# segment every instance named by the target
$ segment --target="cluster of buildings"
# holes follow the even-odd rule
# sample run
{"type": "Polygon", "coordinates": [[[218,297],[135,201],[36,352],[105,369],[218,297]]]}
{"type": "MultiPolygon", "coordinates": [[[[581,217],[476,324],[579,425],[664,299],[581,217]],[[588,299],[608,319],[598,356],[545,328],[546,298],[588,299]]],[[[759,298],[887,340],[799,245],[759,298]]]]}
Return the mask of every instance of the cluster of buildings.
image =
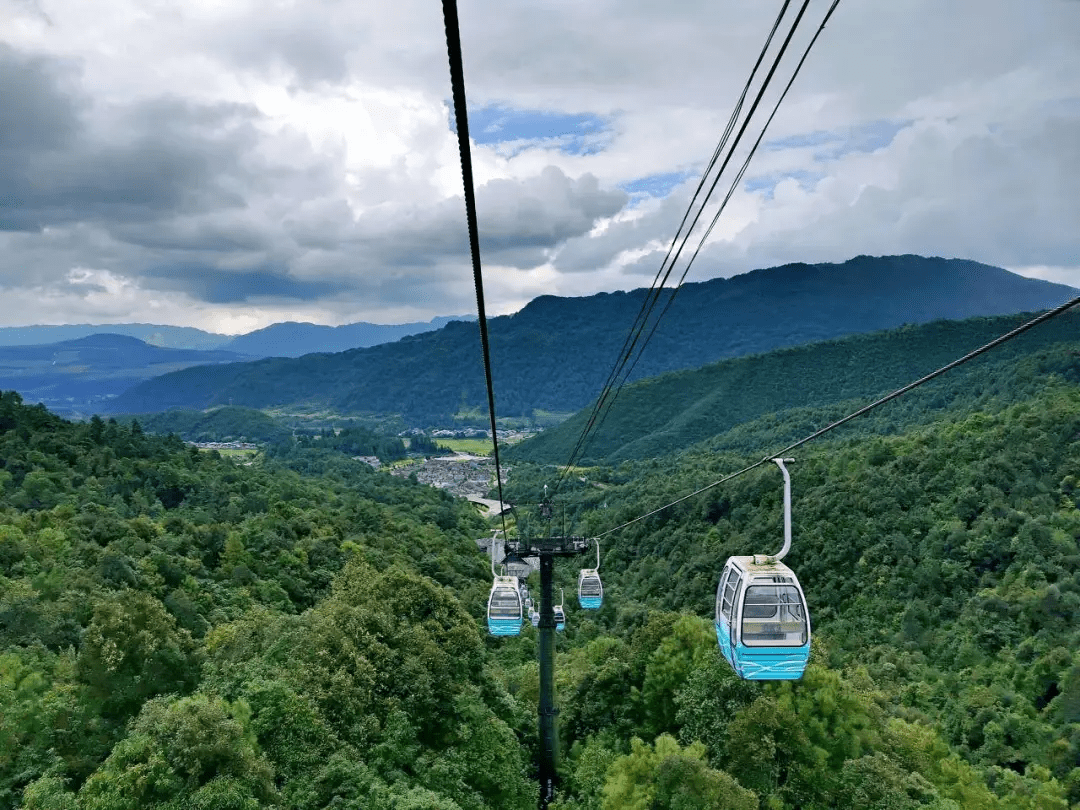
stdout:
{"type": "Polygon", "coordinates": [[[433,458],[413,465],[393,467],[390,471],[392,475],[407,476],[415,473],[418,481],[443,489],[462,497],[473,495],[484,495],[491,489],[493,481],[493,463],[490,458],[458,454],[458,455],[433,458]]]}

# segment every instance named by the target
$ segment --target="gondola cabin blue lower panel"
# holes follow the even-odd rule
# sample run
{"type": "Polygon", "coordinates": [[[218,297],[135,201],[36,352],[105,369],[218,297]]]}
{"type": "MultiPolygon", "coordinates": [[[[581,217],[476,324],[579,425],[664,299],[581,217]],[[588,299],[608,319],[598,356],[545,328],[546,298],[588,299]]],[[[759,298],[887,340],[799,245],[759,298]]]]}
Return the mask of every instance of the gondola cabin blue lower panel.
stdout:
{"type": "Polygon", "coordinates": [[[490,634],[496,636],[516,636],[520,634],[522,623],[520,619],[488,619],[488,629],[490,634]]]}
{"type": "Polygon", "coordinates": [[[600,609],[602,602],[602,597],[597,596],[595,597],[583,596],[578,598],[581,608],[586,609],[600,609]]]}
{"type": "Polygon", "coordinates": [[[802,677],[808,662],[810,649],[809,643],[799,647],[768,647],[760,646],[750,647],[737,643],[732,647],[729,628],[722,622],[714,622],[715,629],[720,650],[724,657],[740,677],[746,680],[796,680],[802,677]]]}

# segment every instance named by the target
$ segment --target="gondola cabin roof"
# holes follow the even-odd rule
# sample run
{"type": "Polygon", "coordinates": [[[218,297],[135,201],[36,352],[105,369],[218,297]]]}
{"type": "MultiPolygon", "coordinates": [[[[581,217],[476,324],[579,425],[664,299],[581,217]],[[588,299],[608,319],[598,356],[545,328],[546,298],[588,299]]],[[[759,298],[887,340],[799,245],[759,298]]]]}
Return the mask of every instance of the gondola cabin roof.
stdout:
{"type": "Polygon", "coordinates": [[[728,559],[727,565],[738,569],[749,581],[773,584],[788,582],[797,583],[797,578],[792,570],[783,563],[767,555],[754,555],[752,556],[733,556],[728,559]]]}

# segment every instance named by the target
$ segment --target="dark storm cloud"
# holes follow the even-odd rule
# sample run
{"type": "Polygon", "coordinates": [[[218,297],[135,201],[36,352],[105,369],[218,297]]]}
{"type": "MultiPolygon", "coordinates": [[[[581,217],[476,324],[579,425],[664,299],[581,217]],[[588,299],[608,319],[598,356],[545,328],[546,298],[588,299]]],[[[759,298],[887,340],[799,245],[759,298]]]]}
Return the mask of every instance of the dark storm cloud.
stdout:
{"type": "Polygon", "coordinates": [[[162,286],[183,291],[202,301],[215,304],[235,304],[265,299],[284,299],[300,301],[315,300],[341,292],[345,287],[338,283],[297,279],[290,276],[286,267],[276,262],[241,271],[226,270],[206,264],[190,263],[175,263],[158,265],[147,269],[146,276],[163,281],[162,286]]]}
{"type": "MultiPolygon", "coordinates": [[[[355,212],[348,203],[341,152],[317,153],[302,135],[290,149],[269,145],[254,108],[237,104],[202,104],[171,96],[135,100],[125,105],[94,103],[80,90],[78,72],[55,61],[24,56],[8,48],[0,53],[2,88],[11,102],[0,117],[0,183],[7,192],[0,201],[0,225],[8,231],[48,232],[50,245],[74,241],[64,252],[78,259],[37,264],[41,280],[64,278],[72,266],[84,265],[136,280],[143,289],[180,293],[211,304],[236,304],[257,300],[313,301],[351,293],[383,300],[409,300],[421,287],[455,286],[459,268],[468,264],[468,243],[462,198],[428,198],[431,188],[419,187],[412,198],[355,212]]],[[[494,179],[476,189],[484,263],[529,268],[543,264],[563,241],[589,233],[599,219],[618,213],[629,197],[624,191],[604,189],[592,174],[572,178],[551,166],[524,180],[494,179]]],[[[363,189],[392,188],[397,179],[374,167],[357,175],[363,189]]],[[[0,283],[24,276],[23,262],[0,266],[0,283]]],[[[94,291],[94,285],[80,281],[82,294],[94,291]]]]}
{"type": "MultiPolygon", "coordinates": [[[[625,205],[629,195],[620,190],[602,189],[594,176],[587,174],[573,180],[556,167],[548,165],[539,175],[522,180],[495,179],[477,188],[477,211],[481,250],[486,263],[511,264],[526,270],[546,262],[551,251],[568,239],[588,234],[599,219],[614,215],[625,205]]],[[[360,226],[370,241],[376,245],[379,258],[390,266],[420,266],[438,263],[445,257],[468,257],[468,243],[463,199],[459,197],[444,200],[435,207],[413,212],[392,211],[362,219],[360,226]]]]}
{"type": "Polygon", "coordinates": [[[77,222],[118,223],[145,222],[178,212],[242,206],[243,199],[229,184],[245,173],[243,157],[254,141],[253,109],[237,104],[200,105],[174,98],[143,101],[121,109],[93,109],[70,80],[73,70],[56,61],[22,55],[5,46],[0,48],[0,184],[0,230],[30,231],[77,222]]]}
{"type": "Polygon", "coordinates": [[[79,127],[77,110],[71,96],[62,86],[70,76],[71,70],[55,60],[23,56],[4,43],[0,43],[0,118],[0,148],[6,156],[30,149],[57,149],[72,139],[79,127]]]}

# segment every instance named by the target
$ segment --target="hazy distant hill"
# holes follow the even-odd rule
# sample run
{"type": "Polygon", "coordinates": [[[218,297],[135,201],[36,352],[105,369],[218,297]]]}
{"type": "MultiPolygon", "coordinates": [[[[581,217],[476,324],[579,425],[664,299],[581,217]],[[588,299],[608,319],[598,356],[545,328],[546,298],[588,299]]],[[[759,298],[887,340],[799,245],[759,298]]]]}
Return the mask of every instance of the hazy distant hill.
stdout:
{"type": "Polygon", "coordinates": [[[122,335],[136,338],[148,344],[165,348],[209,350],[225,348],[232,338],[227,335],[212,333],[190,327],[130,323],[122,324],[35,325],[18,327],[0,327],[0,347],[17,346],[37,346],[78,339],[93,335],[104,334],[122,335]]]}
{"type": "Polygon", "coordinates": [[[97,334],[86,337],[44,345],[0,347],[0,390],[16,390],[29,402],[42,402],[52,410],[62,414],[79,413],[100,409],[100,404],[104,399],[115,396],[140,381],[195,365],[231,363],[251,359],[236,352],[217,350],[172,349],[152,346],[134,337],[115,334],[97,334]]]}
{"type": "Polygon", "coordinates": [[[226,348],[248,355],[262,357],[299,357],[306,354],[322,352],[334,353],[396,341],[407,336],[437,329],[454,320],[475,320],[475,316],[439,317],[427,322],[418,322],[394,325],[383,325],[361,322],[334,327],[305,323],[288,322],[276,324],[247,334],[237,336],[227,343],[226,348]]]}
{"type": "Polygon", "coordinates": [[[314,352],[337,352],[395,341],[405,336],[438,329],[453,320],[476,319],[471,315],[434,318],[430,321],[388,325],[359,322],[336,327],[290,322],[276,324],[242,335],[232,336],[208,332],[194,328],[147,324],[120,324],[36,325],[21,327],[0,327],[0,347],[45,345],[100,334],[113,334],[134,337],[150,345],[164,348],[210,350],[221,349],[252,357],[295,357],[314,352]]]}
{"type": "MultiPolygon", "coordinates": [[[[1079,292],[1069,287],[1026,278],[972,261],[902,256],[877,258],[861,256],[841,264],[795,264],[683,286],[632,377],[638,379],[734,357],[846,335],[935,320],[1040,310],[1060,303],[1079,292]]],[[[140,384],[110,404],[116,412],[145,412],[177,407],[200,408],[223,404],[263,407],[304,404],[330,408],[343,413],[397,413],[413,424],[447,423],[455,413],[477,416],[487,411],[477,326],[455,321],[440,330],[365,349],[179,372],[140,384]]],[[[515,314],[489,321],[497,412],[503,416],[527,416],[537,410],[569,412],[582,408],[597,395],[647,291],[639,290],[575,298],[539,297],[515,314]]]]}

